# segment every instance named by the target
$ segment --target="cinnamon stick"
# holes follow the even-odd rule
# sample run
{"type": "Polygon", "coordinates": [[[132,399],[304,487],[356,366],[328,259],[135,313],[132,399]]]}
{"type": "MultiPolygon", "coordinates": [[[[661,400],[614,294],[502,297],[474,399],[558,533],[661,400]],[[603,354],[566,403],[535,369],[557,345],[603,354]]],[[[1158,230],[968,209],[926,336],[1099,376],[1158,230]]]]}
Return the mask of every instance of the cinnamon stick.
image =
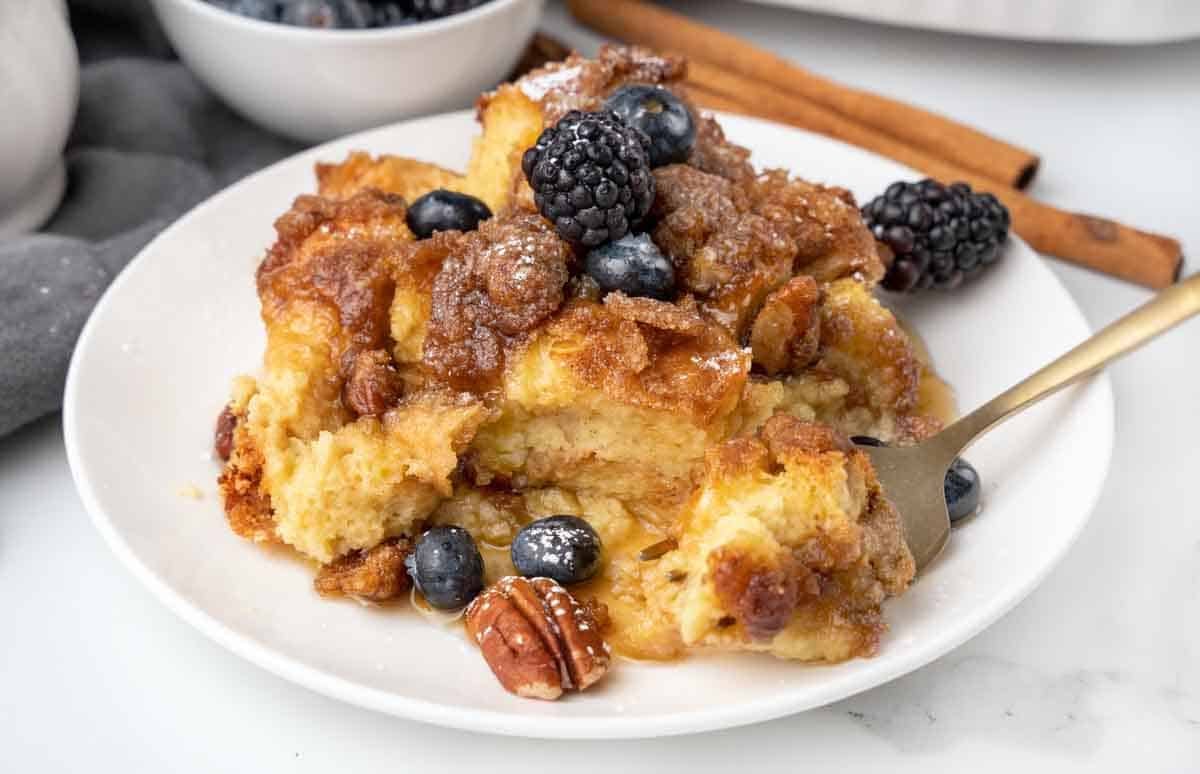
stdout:
{"type": "MultiPolygon", "coordinates": [[[[1181,243],[1169,237],[1142,231],[1105,218],[1065,211],[1037,201],[1025,194],[946,161],[900,145],[892,157],[931,177],[947,183],[963,180],[977,190],[991,192],[1001,200],[1010,211],[1014,230],[1036,250],[1149,288],[1162,289],[1178,280],[1182,266],[1181,243]]],[[[813,104],[768,98],[771,90],[739,78],[720,81],[730,92],[714,88],[714,82],[703,68],[693,72],[705,81],[689,83],[689,95],[702,107],[764,118],[833,136],[858,145],[868,129],[850,130],[836,114],[813,104]],[[825,130],[832,126],[840,135],[825,130]]]]}
{"type": "Polygon", "coordinates": [[[603,34],[627,42],[680,53],[693,60],[705,62],[823,106],[863,126],[874,129],[878,136],[890,136],[931,156],[943,158],[957,166],[1011,187],[1025,188],[1035,176],[1040,160],[1035,154],[924,109],[833,82],[735,36],[640,0],[567,0],[570,11],[583,24],[603,34]]]}

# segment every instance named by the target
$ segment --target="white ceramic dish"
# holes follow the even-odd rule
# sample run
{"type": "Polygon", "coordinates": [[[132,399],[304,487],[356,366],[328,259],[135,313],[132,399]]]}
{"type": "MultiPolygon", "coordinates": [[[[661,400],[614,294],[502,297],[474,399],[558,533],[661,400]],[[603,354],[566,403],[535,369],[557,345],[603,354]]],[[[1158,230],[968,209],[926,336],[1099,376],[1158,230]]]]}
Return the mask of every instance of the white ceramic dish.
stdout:
{"type": "Polygon", "coordinates": [[[508,76],[535,31],[545,0],[494,0],[478,8],[440,20],[403,27],[369,30],[315,30],[254,20],[220,9],[202,0],[152,0],[170,42],[190,69],[234,110],[274,132],[306,142],[317,142],[401,119],[471,105],[478,94],[508,76]]]}
{"type": "Polygon", "coordinates": [[[1166,42],[1200,37],[1200,3],[1183,0],[988,0],[984,3],[977,0],[750,0],[759,3],[785,6],[907,27],[919,27],[985,36],[1029,40],[1119,44],[1140,44],[1166,42]]]}
{"type": "Polygon", "coordinates": [[[33,231],[44,223],[56,209],[65,190],[66,176],[62,155],[76,112],[79,86],[78,59],[63,0],[8,0],[0,3],[0,110],[6,118],[0,121],[0,237],[33,231]]]}
{"type": "MultiPolygon", "coordinates": [[[[116,555],[169,607],[215,640],[278,675],[355,704],[437,724],[505,734],[551,737],[638,737],[702,731],[759,721],[828,703],[895,678],[940,656],[992,623],[1036,586],[1083,528],[1105,477],[1112,444],[1113,411],[1110,387],[1103,378],[1073,389],[1012,421],[971,450],[986,481],[984,513],[954,535],[947,551],[905,596],[886,606],[891,628],[877,657],[834,666],[804,666],[756,656],[712,656],[669,665],[621,662],[598,689],[552,704],[513,698],[502,691],[473,647],[457,631],[433,625],[407,607],[386,611],[320,600],[311,589],[311,569],[279,551],[266,551],[233,535],[226,526],[213,483],[219,469],[210,452],[213,423],[236,373],[255,370],[265,342],[251,278],[259,256],[272,240],[271,222],[299,192],[312,190],[312,162],[342,158],[350,149],[413,154],[450,167],[463,165],[475,128],[465,111],[378,129],[300,154],[243,181],[202,204],[147,246],[107,291],[81,336],[66,387],[64,425],[69,460],[85,506],[116,555]],[[180,497],[180,488],[199,486],[203,500],[180,497]]],[[[1087,325],[1068,294],[1036,255],[1017,241],[1004,261],[960,294],[905,304],[902,313],[925,334],[940,369],[957,387],[963,409],[975,406],[1088,335],[1087,325]]],[[[768,123],[727,117],[729,135],[755,149],[760,165],[787,165],[806,177],[848,185],[862,198],[911,173],[892,163],[830,140],[768,123]]]]}

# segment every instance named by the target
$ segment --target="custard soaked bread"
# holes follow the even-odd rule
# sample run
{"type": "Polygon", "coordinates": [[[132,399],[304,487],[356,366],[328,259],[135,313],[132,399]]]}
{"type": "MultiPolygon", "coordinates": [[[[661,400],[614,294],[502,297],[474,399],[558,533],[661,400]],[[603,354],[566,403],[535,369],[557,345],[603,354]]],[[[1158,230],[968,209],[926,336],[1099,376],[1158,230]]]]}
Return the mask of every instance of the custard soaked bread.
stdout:
{"type": "Polygon", "coordinates": [[[353,153],[342,163],[318,165],[319,196],[301,196],[276,223],[278,237],[257,273],[268,348],[259,374],[238,379],[227,414],[237,423],[220,485],[232,529],[255,541],[283,543],[321,564],[318,591],[380,602],[408,591],[403,559],[430,525],[462,526],[482,547],[487,582],[516,572],[505,548],[530,521],[570,513],[588,521],[604,547],[599,574],[578,586],[619,653],[672,659],[694,648],[761,651],[804,661],[837,661],[875,651],[882,628],[881,602],[905,589],[915,572],[896,517],[869,464],[845,437],[865,433],[891,443],[908,443],[936,431],[939,421],[921,411],[923,365],[905,331],[871,293],[884,267],[849,192],[750,166],[748,151],[728,141],[717,123],[682,103],[691,123],[676,137],[687,161],[650,167],[633,131],[634,147],[589,147],[600,127],[634,119],[593,112],[630,83],[675,89],[686,70],[682,60],[611,46],[592,61],[573,55],[480,98],[481,131],[464,174],[407,158],[353,153]],[[408,204],[437,188],[472,195],[496,213],[472,231],[441,230],[418,240],[406,223],[408,204]],[[595,209],[623,207],[622,186],[642,173],[654,200],[646,217],[628,222],[641,240],[612,239],[591,251],[572,238],[578,221],[600,230],[620,221],[595,209]],[[555,145],[529,154],[543,132],[569,115],[580,133],[578,159],[555,145]]]}
{"type": "Polygon", "coordinates": [[[783,658],[832,662],[875,652],[882,629],[880,604],[886,596],[902,593],[915,574],[915,564],[901,537],[899,518],[882,493],[866,455],[830,427],[778,413],[769,420],[755,437],[730,440],[709,451],[704,479],[682,525],[677,566],[686,574],[675,608],[683,644],[766,651],[783,658]]]}

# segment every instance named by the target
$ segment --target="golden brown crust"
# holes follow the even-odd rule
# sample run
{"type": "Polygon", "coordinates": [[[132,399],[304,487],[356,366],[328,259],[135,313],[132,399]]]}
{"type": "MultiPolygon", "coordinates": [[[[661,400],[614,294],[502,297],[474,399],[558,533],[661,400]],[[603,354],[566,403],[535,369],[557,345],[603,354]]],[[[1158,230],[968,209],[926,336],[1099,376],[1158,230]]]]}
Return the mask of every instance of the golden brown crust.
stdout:
{"type": "Polygon", "coordinates": [[[395,598],[407,592],[412,585],[405,568],[405,560],[412,549],[411,541],[401,536],[383,541],[372,549],[355,551],[321,567],[314,581],[314,589],[323,597],[339,597],[344,596],[372,602],[384,602],[395,598]]]}
{"type": "Polygon", "coordinates": [[[822,283],[849,276],[871,284],[883,275],[873,239],[846,191],[807,183],[776,170],[734,181],[684,164],[655,169],[657,195],[652,214],[658,221],[652,237],[677,267],[683,289],[695,293],[704,309],[742,339],[767,296],[801,272],[822,283]]]}
{"type": "Polygon", "coordinates": [[[645,297],[630,297],[620,292],[613,292],[604,297],[603,304],[621,318],[659,330],[693,337],[700,336],[708,325],[699,311],[694,298],[689,295],[676,304],[645,297]]]}
{"type": "Polygon", "coordinates": [[[534,215],[518,214],[508,218],[495,218],[484,223],[478,231],[462,235],[441,268],[433,284],[429,331],[423,354],[423,364],[433,375],[456,388],[483,392],[495,386],[506,361],[506,351],[522,343],[525,335],[551,316],[563,302],[571,251],[544,219],[534,215]]]}
{"type": "Polygon", "coordinates": [[[292,208],[275,222],[278,238],[257,271],[257,281],[263,316],[268,326],[295,302],[316,302],[326,305],[335,315],[341,329],[338,358],[348,349],[373,349],[385,342],[388,330],[387,312],[395,287],[390,260],[412,239],[404,221],[405,207],[401,198],[369,189],[341,202],[310,195],[297,197],[292,208]]]}
{"type": "Polygon", "coordinates": [[[845,189],[820,185],[793,177],[786,170],[768,170],[746,181],[745,186],[753,205],[754,212],[768,220],[787,237],[794,250],[794,272],[812,276],[823,284],[849,276],[871,287],[882,278],[884,268],[877,252],[877,244],[864,223],[852,195],[845,189]]]}
{"type": "Polygon", "coordinates": [[[705,477],[679,541],[686,577],[680,614],[685,643],[762,650],[793,659],[837,661],[874,652],[882,629],[880,605],[885,596],[902,592],[915,572],[894,513],[880,491],[868,457],[828,426],[781,414],[768,420],[758,435],[729,441],[709,452],[705,477]]]}
{"type": "Polygon", "coordinates": [[[697,116],[697,135],[688,164],[704,172],[719,176],[735,182],[741,182],[751,179],[755,173],[749,161],[751,154],[749,150],[728,140],[719,124],[713,117],[702,115],[693,107],[692,114],[697,116]]]}
{"type": "Polygon", "coordinates": [[[673,165],[654,170],[658,192],[652,214],[658,223],[653,232],[653,239],[675,265],[682,290],[695,294],[705,311],[722,323],[740,340],[767,294],[791,278],[796,246],[773,222],[753,212],[753,202],[741,187],[733,182],[686,165],[673,165]]]}
{"type": "Polygon", "coordinates": [[[234,446],[229,460],[218,479],[218,485],[228,522],[233,532],[244,538],[261,543],[275,543],[280,542],[275,530],[275,521],[269,496],[262,488],[263,468],[265,461],[261,452],[254,444],[243,428],[234,434],[234,446]]]}
{"type": "Polygon", "coordinates": [[[384,193],[397,195],[410,202],[435,189],[460,190],[463,184],[463,175],[430,163],[386,154],[376,157],[362,151],[353,151],[340,163],[317,163],[315,167],[319,195],[331,199],[347,199],[367,189],[375,189],[384,193]]]}
{"type": "Polygon", "coordinates": [[[819,308],[821,293],[817,282],[810,276],[798,276],[787,282],[784,286],[768,295],[751,328],[750,341],[755,365],[761,367],[765,373],[772,376],[782,372],[796,372],[808,366],[817,355],[820,337],[820,321],[819,308]]]}
{"type": "Polygon", "coordinates": [[[821,308],[820,359],[817,366],[842,378],[852,387],[846,404],[868,408],[874,413],[907,414],[914,410],[918,398],[922,366],[910,340],[891,313],[884,308],[859,281],[845,279],[829,286],[821,308]]]}
{"type": "Polygon", "coordinates": [[[754,437],[732,439],[709,449],[706,455],[706,465],[710,477],[732,477],[754,471],[765,471],[770,469],[771,460],[767,446],[754,437]]]}
{"type": "MultiPolygon", "coordinates": [[[[520,78],[513,86],[540,105],[546,125],[552,124],[571,110],[598,110],[605,96],[616,88],[627,83],[669,84],[681,80],[686,75],[686,64],[682,58],[662,55],[641,48],[616,45],[602,45],[595,59],[588,59],[574,53],[561,62],[553,62],[520,78]]],[[[485,111],[493,95],[484,95],[479,102],[479,111],[485,111]]]]}
{"type": "Polygon", "coordinates": [[[836,451],[845,454],[851,453],[854,447],[847,438],[828,425],[816,422],[805,421],[788,414],[776,414],[767,421],[760,431],[760,436],[774,462],[778,465],[801,460],[807,457],[836,451]]]}
{"type": "Polygon", "coordinates": [[[746,355],[720,326],[705,320],[695,333],[681,334],[646,325],[642,328],[608,306],[573,300],[545,330],[552,340],[571,343],[564,358],[576,378],[622,403],[689,416],[699,425],[706,425],[728,410],[741,390],[749,365],[746,355]]]}

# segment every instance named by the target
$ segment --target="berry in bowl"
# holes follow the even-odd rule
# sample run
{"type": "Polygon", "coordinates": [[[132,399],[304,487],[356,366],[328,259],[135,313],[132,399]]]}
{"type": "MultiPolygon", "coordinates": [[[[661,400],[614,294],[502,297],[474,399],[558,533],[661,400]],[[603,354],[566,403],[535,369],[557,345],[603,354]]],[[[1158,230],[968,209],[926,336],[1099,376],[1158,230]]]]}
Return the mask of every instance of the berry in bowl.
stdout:
{"type": "Polygon", "coordinates": [[[272,131],[305,142],[317,142],[411,116],[470,106],[478,93],[507,77],[535,30],[545,0],[151,0],[178,55],[199,78],[234,110],[272,131]]]}
{"type": "Polygon", "coordinates": [[[448,17],[483,5],[490,0],[204,0],[210,4],[259,21],[277,22],[302,27],[332,29],[366,29],[401,26],[448,17]]]}

